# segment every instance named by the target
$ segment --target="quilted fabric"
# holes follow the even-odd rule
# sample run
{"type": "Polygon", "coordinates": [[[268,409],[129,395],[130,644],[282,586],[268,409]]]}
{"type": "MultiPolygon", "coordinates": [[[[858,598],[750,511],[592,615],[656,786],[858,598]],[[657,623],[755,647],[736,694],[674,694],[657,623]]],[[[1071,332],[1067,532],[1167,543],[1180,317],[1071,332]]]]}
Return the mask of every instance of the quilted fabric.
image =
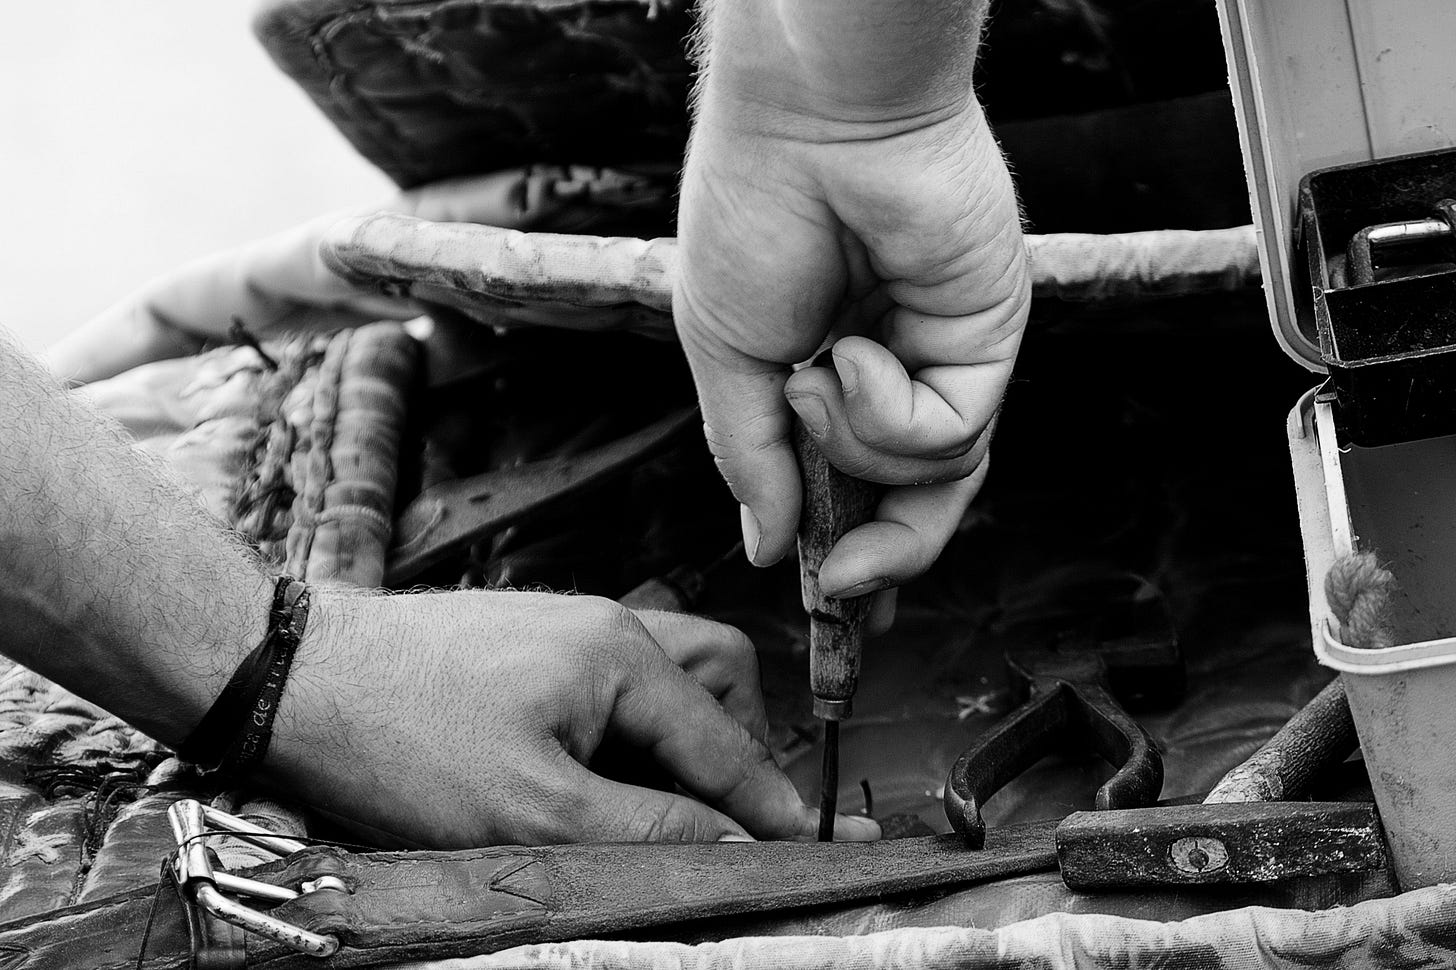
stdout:
{"type": "MultiPolygon", "coordinates": [[[[21,666],[5,663],[0,678],[0,915],[9,920],[98,899],[154,881],[174,839],[165,812],[180,797],[200,798],[285,834],[304,834],[304,819],[291,809],[240,792],[220,791],[152,740],[93,705],[21,666]]],[[[240,867],[261,861],[257,849],[233,839],[218,846],[226,867],[240,867]]]]}
{"type": "MultiPolygon", "coordinates": [[[[299,338],[262,347],[228,347],[194,358],[149,365],[88,389],[99,405],[124,420],[144,448],[161,456],[191,484],[214,517],[249,539],[278,567],[315,582],[373,586],[382,574],[389,534],[405,408],[417,361],[415,343],[394,323],[331,335],[299,338]]],[[[173,838],[164,812],[179,797],[201,797],[283,832],[302,835],[305,823],[296,813],[238,792],[220,792],[150,739],[98,708],[21,666],[5,664],[0,675],[0,913],[12,919],[127,890],[153,880],[173,838]]],[[[222,849],[234,867],[259,862],[256,851],[239,842],[222,849]]]]}
{"type": "Polygon", "coordinates": [[[0,661],[5,670],[0,676],[0,839],[0,912],[18,917],[71,904],[84,889],[84,874],[106,831],[114,803],[125,804],[127,795],[141,786],[167,755],[157,744],[123,723],[27,669],[0,661]]]}
{"type": "Polygon", "coordinates": [[[389,539],[407,396],[419,363],[416,345],[399,324],[382,323],[328,335],[301,336],[256,349],[248,346],[224,347],[199,357],[151,363],[85,389],[101,409],[119,418],[145,449],[161,457],[197,490],[205,506],[220,522],[248,537],[276,567],[313,582],[335,582],[371,587],[379,584],[389,539]]]}

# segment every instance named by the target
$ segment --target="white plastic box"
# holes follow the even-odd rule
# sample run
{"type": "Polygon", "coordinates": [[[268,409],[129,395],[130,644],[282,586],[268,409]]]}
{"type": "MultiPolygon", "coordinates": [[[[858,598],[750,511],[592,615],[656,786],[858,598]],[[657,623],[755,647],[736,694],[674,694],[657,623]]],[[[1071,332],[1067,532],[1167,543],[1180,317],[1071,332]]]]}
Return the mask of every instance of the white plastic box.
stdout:
{"type": "Polygon", "coordinates": [[[1313,371],[1323,370],[1312,321],[1307,317],[1308,293],[1296,294],[1292,282],[1296,198],[1301,177],[1326,166],[1456,146],[1456,3],[1449,0],[1217,0],[1249,187],[1269,313],[1281,345],[1291,357],[1313,371]]]}
{"type": "MultiPolygon", "coordinates": [[[[1360,449],[1338,439],[1330,396],[1309,391],[1289,416],[1288,429],[1308,577],[1312,636],[1319,661],[1341,672],[1402,887],[1456,881],[1456,511],[1456,435],[1360,449]],[[1393,609],[1398,646],[1385,650],[1354,650],[1339,643],[1322,584],[1334,558],[1355,549],[1375,549],[1401,584],[1393,609]]],[[[1309,292],[1299,292],[1296,250],[1298,183],[1311,171],[1339,164],[1456,146],[1456,3],[1449,0],[1218,0],[1271,321],[1283,350],[1314,373],[1324,371],[1309,292]]]]}

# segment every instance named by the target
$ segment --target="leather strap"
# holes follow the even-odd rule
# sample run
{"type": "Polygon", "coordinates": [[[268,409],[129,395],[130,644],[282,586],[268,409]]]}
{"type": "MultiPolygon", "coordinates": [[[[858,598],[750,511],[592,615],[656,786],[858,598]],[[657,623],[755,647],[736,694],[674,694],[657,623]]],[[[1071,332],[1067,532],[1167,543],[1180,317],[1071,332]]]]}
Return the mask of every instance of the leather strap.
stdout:
{"type": "MultiPolygon", "coordinates": [[[[471,956],[523,944],[615,935],[685,921],[876,899],[892,895],[971,884],[1056,868],[1055,820],[992,830],[982,851],[969,851],[955,835],[905,839],[870,844],[734,843],[699,845],[601,844],[529,848],[505,847],[455,852],[354,853],[316,846],[246,874],[254,879],[293,886],[324,875],[338,876],[352,892],[321,889],[272,908],[270,914],[311,931],[337,935],[343,946],[332,958],[316,959],[255,936],[246,938],[247,966],[268,968],[373,967],[415,959],[471,956]]],[[[190,966],[189,907],[167,886],[161,892],[139,891],[0,926],[0,970],[67,970],[71,968],[181,970],[190,966]],[[138,951],[150,924],[146,955],[138,963],[138,951]]]]}

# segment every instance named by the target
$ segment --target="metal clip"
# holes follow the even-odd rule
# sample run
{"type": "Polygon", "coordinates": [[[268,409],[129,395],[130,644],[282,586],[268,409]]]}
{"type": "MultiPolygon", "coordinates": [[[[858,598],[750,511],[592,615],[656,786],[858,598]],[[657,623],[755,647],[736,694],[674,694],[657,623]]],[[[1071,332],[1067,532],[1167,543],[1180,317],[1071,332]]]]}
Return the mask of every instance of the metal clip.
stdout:
{"type": "Polygon", "coordinates": [[[1348,245],[1346,255],[1346,275],[1350,285],[1365,285],[1374,282],[1375,259],[1378,248],[1406,244],[1424,243],[1433,240],[1452,240],[1456,235],[1456,201],[1444,199],[1435,204],[1437,215],[1433,217],[1376,224],[1364,227],[1354,234],[1348,245]]]}
{"type": "MultiPolygon", "coordinates": [[[[338,937],[313,933],[273,917],[223,895],[224,892],[275,902],[287,902],[304,894],[298,891],[230,874],[213,866],[204,838],[233,832],[248,836],[249,840],[284,856],[305,848],[302,842],[277,835],[261,827],[188,798],[172,804],[167,813],[179,847],[173,864],[175,877],[188,899],[214,917],[312,956],[329,957],[341,946],[338,937]]],[[[340,880],[324,877],[304,884],[304,891],[347,891],[340,880]]]]}

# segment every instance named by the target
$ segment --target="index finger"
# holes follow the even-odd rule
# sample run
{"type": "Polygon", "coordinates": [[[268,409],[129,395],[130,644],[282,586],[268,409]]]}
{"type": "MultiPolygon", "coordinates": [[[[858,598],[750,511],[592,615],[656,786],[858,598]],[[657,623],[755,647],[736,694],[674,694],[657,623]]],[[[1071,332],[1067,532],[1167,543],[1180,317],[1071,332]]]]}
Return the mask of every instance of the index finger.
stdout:
{"type": "MultiPolygon", "coordinates": [[[[817,830],[818,813],[803,803],[793,785],[776,764],[769,750],[723,710],[705,689],[674,664],[659,650],[642,652],[641,661],[627,670],[612,713],[611,726],[631,742],[650,751],[682,787],[734,819],[757,838],[813,838],[817,830]]],[[[836,819],[835,834],[844,841],[872,841],[880,836],[879,825],[869,818],[840,815],[836,819]]]]}

